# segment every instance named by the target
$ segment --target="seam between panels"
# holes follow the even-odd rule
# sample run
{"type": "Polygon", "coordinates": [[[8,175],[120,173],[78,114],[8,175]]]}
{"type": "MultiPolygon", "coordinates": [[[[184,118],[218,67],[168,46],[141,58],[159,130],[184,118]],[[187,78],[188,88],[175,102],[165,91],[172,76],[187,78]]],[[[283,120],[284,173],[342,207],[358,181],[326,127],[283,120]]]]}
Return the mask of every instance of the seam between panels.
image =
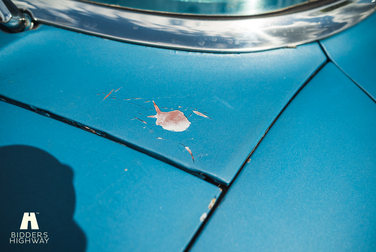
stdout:
{"type": "Polygon", "coordinates": [[[330,56],[324,45],[320,42],[322,41],[318,41],[319,44],[321,48],[329,60],[331,62],[348,78],[359,88],[373,101],[376,102],[375,98],[372,97],[370,93],[369,93],[358,83],[337,64],[330,56]]]}
{"type": "Polygon", "coordinates": [[[312,74],[303,84],[299,89],[290,99],[285,105],[280,112],[274,119],[267,129],[265,130],[264,134],[252,150],[248,156],[246,160],[236,174],[233,179],[228,186],[221,186],[222,192],[216,202],[212,209],[209,213],[207,217],[201,225],[196,233],[189,243],[184,251],[187,252],[191,249],[198,238],[203,231],[208,222],[211,218],[213,214],[221,203],[223,199],[234,182],[240,174],[250,158],[262,141],[268,132],[284,111],[288,106],[300,92],[317,74],[330,61],[325,52],[323,52],[326,57],[326,61],[315,70],[312,74]]]}

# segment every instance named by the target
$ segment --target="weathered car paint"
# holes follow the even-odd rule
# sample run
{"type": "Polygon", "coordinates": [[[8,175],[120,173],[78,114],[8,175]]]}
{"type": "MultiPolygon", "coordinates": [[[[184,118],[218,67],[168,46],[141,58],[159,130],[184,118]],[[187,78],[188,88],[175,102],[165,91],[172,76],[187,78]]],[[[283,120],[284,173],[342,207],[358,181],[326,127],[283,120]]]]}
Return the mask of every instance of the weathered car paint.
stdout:
{"type": "Polygon", "coordinates": [[[213,198],[217,198],[221,190],[213,185],[176,168],[114,142],[10,104],[0,101],[0,161],[0,201],[2,205],[0,212],[3,218],[0,230],[1,237],[0,246],[2,251],[19,251],[23,249],[31,251],[183,251],[201,223],[200,218],[210,211],[213,198]],[[11,232],[48,232],[49,241],[45,244],[19,244],[9,243],[11,232]],[[37,212],[39,230],[20,230],[20,224],[24,212],[37,212]]]}
{"type": "Polygon", "coordinates": [[[376,37],[376,16],[374,13],[373,15],[357,25],[337,35],[321,41],[321,43],[332,61],[352,79],[367,93],[376,101],[376,73],[375,69],[376,63],[376,49],[375,45],[376,37]]]}
{"type": "Polygon", "coordinates": [[[302,90],[290,104],[272,127],[253,155],[250,163],[245,166],[212,216],[191,251],[374,251],[376,246],[376,144],[376,104],[332,63],[328,63],[302,90]]]}
{"type": "Polygon", "coordinates": [[[218,54],[185,52],[153,48],[116,42],[51,27],[45,25],[36,30],[14,35],[10,34],[0,33],[0,41],[6,40],[5,44],[0,50],[2,77],[0,81],[0,95],[68,119],[94,130],[107,134],[132,147],[193,173],[201,173],[223,184],[229,184],[276,117],[292,97],[312,74],[325,62],[326,58],[317,43],[300,46],[295,48],[244,54],[218,54]],[[160,108],[161,112],[181,111],[190,123],[185,122],[189,127],[180,132],[167,130],[156,124],[156,119],[149,117],[156,114],[153,102],[160,108]]]}

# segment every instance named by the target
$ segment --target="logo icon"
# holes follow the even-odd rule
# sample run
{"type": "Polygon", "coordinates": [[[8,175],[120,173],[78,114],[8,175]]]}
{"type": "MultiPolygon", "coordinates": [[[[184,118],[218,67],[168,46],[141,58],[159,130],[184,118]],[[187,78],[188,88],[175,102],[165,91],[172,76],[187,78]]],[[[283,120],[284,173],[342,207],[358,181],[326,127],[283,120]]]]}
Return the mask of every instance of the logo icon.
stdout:
{"type": "Polygon", "coordinates": [[[43,232],[39,231],[39,225],[38,224],[35,212],[24,212],[23,217],[21,223],[20,230],[28,230],[29,228],[29,222],[31,230],[38,230],[38,231],[20,231],[10,232],[10,241],[9,239],[10,244],[46,244],[50,241],[49,240],[48,232],[43,232]]]}
{"type": "Polygon", "coordinates": [[[21,223],[20,230],[27,230],[28,228],[28,223],[30,222],[32,231],[33,230],[39,230],[39,227],[37,221],[36,216],[34,212],[24,212],[23,218],[21,223]]]}

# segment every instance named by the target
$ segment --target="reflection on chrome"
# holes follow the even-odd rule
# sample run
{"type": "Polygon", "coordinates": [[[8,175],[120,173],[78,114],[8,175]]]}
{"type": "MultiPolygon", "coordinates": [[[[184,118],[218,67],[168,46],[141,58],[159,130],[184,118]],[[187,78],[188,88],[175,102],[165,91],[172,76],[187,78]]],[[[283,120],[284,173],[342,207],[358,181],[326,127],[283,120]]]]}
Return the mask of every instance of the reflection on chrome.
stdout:
{"type": "Polygon", "coordinates": [[[139,44],[185,50],[215,52],[248,52],[293,46],[318,40],[332,35],[352,26],[372,14],[376,9],[376,3],[372,0],[360,0],[350,1],[342,0],[311,10],[283,15],[234,19],[228,18],[208,19],[155,15],[148,13],[135,12],[70,0],[59,1],[49,0],[20,0],[14,1],[19,8],[28,10],[32,13],[35,19],[41,23],[49,24],[102,37],[139,44]]]}

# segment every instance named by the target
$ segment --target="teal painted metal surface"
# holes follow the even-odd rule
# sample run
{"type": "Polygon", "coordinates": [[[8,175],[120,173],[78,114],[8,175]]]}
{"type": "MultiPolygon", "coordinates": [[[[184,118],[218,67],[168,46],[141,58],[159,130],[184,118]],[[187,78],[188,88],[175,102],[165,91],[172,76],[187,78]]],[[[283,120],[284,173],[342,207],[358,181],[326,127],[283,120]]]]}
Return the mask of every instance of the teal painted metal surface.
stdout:
{"type": "Polygon", "coordinates": [[[217,187],[180,170],[124,146],[65,124],[12,105],[0,101],[0,187],[0,213],[3,218],[0,229],[0,247],[2,251],[162,251],[183,251],[200,225],[203,214],[209,212],[208,206],[214,197],[218,197],[221,191],[217,187]],[[28,224],[28,230],[19,230],[24,213],[35,213],[39,230],[35,226],[28,224]],[[29,244],[25,237],[21,239],[22,233],[27,237],[27,233],[38,239],[38,244],[29,244]]]}
{"type": "Polygon", "coordinates": [[[191,251],[375,251],[376,245],[376,120],[376,104],[336,67],[329,62],[301,91],[277,120],[252,156],[251,162],[245,166],[214,213],[191,251]]]}
{"type": "Polygon", "coordinates": [[[0,82],[0,94],[7,97],[50,112],[107,134],[151,155],[194,173],[202,173],[225,185],[229,183],[280,111],[307,79],[326,59],[317,43],[301,46],[294,49],[285,49],[245,54],[209,54],[185,52],[152,48],[116,42],[50,27],[44,26],[37,30],[15,35],[0,33],[0,41],[7,41],[0,51],[2,78],[0,82]],[[169,128],[162,119],[171,120],[175,115],[180,123],[172,123],[169,128]],[[157,115],[153,100],[160,110],[159,119],[150,117],[157,115]],[[9,43],[11,37],[15,39],[9,43]],[[180,130],[175,132],[170,129],[180,130]]]}
{"type": "Polygon", "coordinates": [[[376,65],[376,49],[374,45],[376,38],[376,14],[374,14],[357,25],[337,35],[321,41],[321,43],[332,61],[341,69],[353,80],[367,93],[376,101],[376,72],[374,69],[376,65]]]}

